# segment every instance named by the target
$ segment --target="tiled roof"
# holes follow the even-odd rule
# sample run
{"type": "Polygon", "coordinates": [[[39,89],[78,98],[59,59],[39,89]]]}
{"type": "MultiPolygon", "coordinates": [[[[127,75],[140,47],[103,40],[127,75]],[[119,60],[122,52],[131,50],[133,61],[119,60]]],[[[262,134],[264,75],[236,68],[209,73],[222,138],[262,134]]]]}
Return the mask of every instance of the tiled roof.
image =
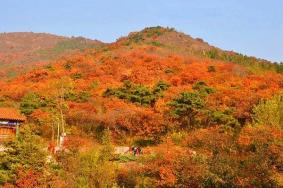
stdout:
{"type": "Polygon", "coordinates": [[[0,108],[0,120],[10,120],[25,121],[26,119],[26,117],[20,114],[20,113],[17,109],[13,108],[0,108]]]}

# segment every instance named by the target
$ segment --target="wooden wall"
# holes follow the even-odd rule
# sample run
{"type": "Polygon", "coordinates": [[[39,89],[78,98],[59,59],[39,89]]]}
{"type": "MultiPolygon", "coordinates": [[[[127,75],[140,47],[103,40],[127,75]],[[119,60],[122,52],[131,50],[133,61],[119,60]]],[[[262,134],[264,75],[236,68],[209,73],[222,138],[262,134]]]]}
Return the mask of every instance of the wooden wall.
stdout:
{"type": "Polygon", "coordinates": [[[1,127],[0,125],[0,137],[3,136],[11,136],[16,134],[16,129],[5,127],[1,127]]]}

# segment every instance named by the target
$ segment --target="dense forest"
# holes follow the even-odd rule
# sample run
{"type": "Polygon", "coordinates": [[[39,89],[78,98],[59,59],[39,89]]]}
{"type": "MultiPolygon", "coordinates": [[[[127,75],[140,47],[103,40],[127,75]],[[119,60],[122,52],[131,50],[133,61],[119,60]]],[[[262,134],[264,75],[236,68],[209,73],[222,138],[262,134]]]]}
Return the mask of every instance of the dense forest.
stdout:
{"type": "Polygon", "coordinates": [[[14,63],[13,67],[33,65],[28,69],[12,76],[4,76],[0,81],[0,107],[13,107],[19,109],[27,117],[27,121],[22,125],[18,136],[3,143],[7,149],[0,153],[0,187],[121,187],[249,187],[283,187],[283,65],[229,51],[225,51],[210,45],[199,38],[195,39],[172,28],[152,27],[138,32],[134,32],[109,44],[97,42],[76,42],[83,39],[74,39],[58,43],[37,52],[36,61],[23,63],[14,63]],[[132,153],[116,154],[115,147],[141,147],[141,153],[137,156],[132,153]],[[66,140],[58,152],[52,152],[52,147],[58,145],[58,136],[62,134],[66,134],[66,140]]]}

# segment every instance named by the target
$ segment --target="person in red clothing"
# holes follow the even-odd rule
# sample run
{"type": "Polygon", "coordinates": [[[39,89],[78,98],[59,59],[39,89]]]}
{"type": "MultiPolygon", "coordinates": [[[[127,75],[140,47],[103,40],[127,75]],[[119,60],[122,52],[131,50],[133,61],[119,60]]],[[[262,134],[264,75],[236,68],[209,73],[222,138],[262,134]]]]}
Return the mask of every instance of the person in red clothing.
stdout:
{"type": "Polygon", "coordinates": [[[55,152],[55,143],[54,142],[50,142],[48,146],[48,151],[52,153],[53,155],[55,152]]]}

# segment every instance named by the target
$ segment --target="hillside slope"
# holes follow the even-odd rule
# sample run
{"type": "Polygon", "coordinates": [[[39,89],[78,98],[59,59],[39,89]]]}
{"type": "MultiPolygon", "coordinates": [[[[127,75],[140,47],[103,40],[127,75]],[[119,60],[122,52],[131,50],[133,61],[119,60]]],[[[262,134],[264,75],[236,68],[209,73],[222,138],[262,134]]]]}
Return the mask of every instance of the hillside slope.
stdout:
{"type": "MultiPolygon", "coordinates": [[[[140,32],[130,34],[128,37],[122,38],[116,42],[96,49],[88,49],[83,52],[74,53],[54,61],[47,66],[38,68],[24,75],[11,80],[7,83],[3,82],[4,84],[1,88],[1,94],[16,101],[21,99],[24,95],[32,91],[45,96],[47,91],[54,89],[50,85],[64,77],[70,82],[73,88],[72,94],[74,96],[66,99],[73,103],[80,100],[74,95],[86,94],[91,102],[87,100],[83,103],[90,106],[94,109],[99,108],[103,109],[105,106],[93,106],[92,102],[100,100],[99,104],[118,99],[114,97],[107,98],[102,95],[109,88],[122,86],[126,80],[134,84],[140,84],[146,87],[152,87],[160,81],[163,81],[170,85],[168,91],[164,93],[164,97],[149,109],[156,110],[156,108],[166,109],[165,103],[177,96],[179,92],[187,90],[193,90],[194,85],[201,80],[217,91],[208,96],[211,98],[208,102],[213,108],[218,108],[229,109],[233,111],[234,116],[243,122],[251,120],[251,108],[262,98],[268,98],[282,91],[282,74],[277,74],[275,68],[277,66],[266,61],[244,56],[234,53],[226,52],[211,46],[199,39],[193,39],[186,35],[167,28],[155,27],[157,28],[148,28],[140,32]],[[247,61],[234,63],[236,58],[248,60],[247,61]],[[231,61],[221,59],[222,55],[231,61]],[[207,56],[211,53],[216,53],[212,56],[207,56]]],[[[124,100],[117,100],[119,101],[131,106],[131,102],[124,100]]],[[[138,104],[136,108],[145,108],[138,104]]]]}
{"type": "Polygon", "coordinates": [[[224,62],[230,62],[246,66],[250,70],[255,73],[263,71],[268,70],[274,71],[279,73],[283,73],[283,65],[276,63],[272,63],[266,60],[255,58],[257,57],[251,57],[244,55],[231,51],[226,51],[210,45],[201,39],[199,38],[194,39],[190,36],[183,33],[178,32],[172,28],[153,27],[151,28],[146,28],[140,32],[136,32],[130,33],[128,37],[122,38],[117,42],[121,45],[130,46],[137,44],[150,44],[148,45],[163,47],[163,49],[166,49],[166,53],[169,54],[171,53],[186,56],[196,56],[202,58],[207,58],[211,59],[220,60],[224,62]]]}
{"type": "Polygon", "coordinates": [[[21,32],[16,32],[14,33],[0,33],[0,66],[1,70],[0,75],[7,77],[12,77],[27,70],[35,64],[39,65],[55,59],[65,54],[67,54],[77,50],[82,50],[86,48],[91,48],[98,47],[104,44],[95,40],[91,40],[80,37],[76,37],[70,38],[59,36],[43,33],[21,32]]]}
{"type": "Polygon", "coordinates": [[[80,187],[94,185],[98,182],[124,187],[282,187],[283,126],[283,74],[279,73],[282,66],[259,59],[221,50],[202,41],[168,28],[154,27],[130,34],[113,43],[68,54],[51,61],[47,65],[36,67],[32,70],[9,80],[0,80],[0,107],[17,107],[29,118],[23,130],[18,144],[10,145],[16,149],[7,152],[29,154],[36,165],[30,165],[30,160],[4,160],[0,165],[5,167],[2,174],[3,184],[7,182],[38,185],[47,184],[53,187],[80,187]],[[54,155],[54,165],[45,165],[37,162],[45,158],[32,151],[36,148],[41,151],[37,141],[32,142],[32,135],[36,135],[50,145],[50,152],[54,148],[56,135],[63,133],[67,133],[66,149],[54,155]],[[130,154],[118,155],[113,153],[113,146],[140,146],[143,150],[142,156],[134,156],[130,154]],[[19,174],[12,166],[25,166],[19,174]]]}

